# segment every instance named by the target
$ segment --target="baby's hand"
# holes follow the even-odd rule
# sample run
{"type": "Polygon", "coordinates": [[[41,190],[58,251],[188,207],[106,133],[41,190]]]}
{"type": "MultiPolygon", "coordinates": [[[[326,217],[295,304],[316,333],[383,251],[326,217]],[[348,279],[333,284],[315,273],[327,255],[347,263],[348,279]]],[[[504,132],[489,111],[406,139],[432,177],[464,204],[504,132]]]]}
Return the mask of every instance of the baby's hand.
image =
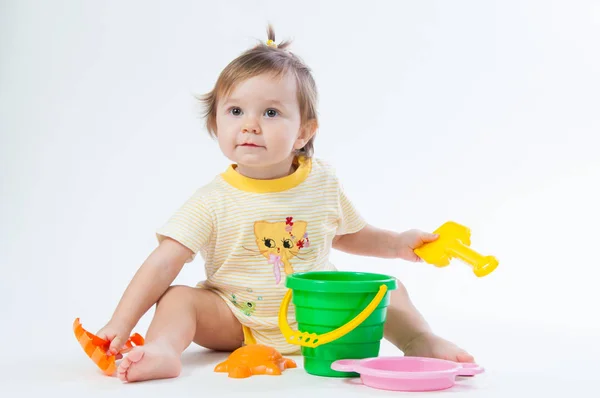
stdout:
{"type": "Polygon", "coordinates": [[[116,359],[121,359],[123,355],[117,352],[124,348],[125,344],[129,338],[132,328],[131,328],[124,324],[111,320],[99,331],[95,334],[100,338],[111,342],[109,350],[107,350],[107,355],[116,355],[116,359]]]}
{"type": "Polygon", "coordinates": [[[409,261],[416,262],[420,262],[423,260],[415,254],[414,250],[422,246],[426,243],[433,242],[438,238],[438,234],[433,234],[414,229],[401,233],[397,242],[397,257],[409,261]]]}

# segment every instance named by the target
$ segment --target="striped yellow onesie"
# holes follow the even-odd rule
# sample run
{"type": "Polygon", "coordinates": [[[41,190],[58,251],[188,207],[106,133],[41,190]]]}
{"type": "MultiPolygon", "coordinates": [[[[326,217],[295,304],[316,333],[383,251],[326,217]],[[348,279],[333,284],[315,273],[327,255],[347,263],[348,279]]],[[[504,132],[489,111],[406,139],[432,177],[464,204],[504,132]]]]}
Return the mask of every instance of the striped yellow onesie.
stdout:
{"type": "MultiPolygon", "coordinates": [[[[285,275],[298,272],[336,270],[329,258],[333,236],[357,232],[366,224],[346,196],[332,168],[322,160],[300,157],[297,161],[298,166],[295,172],[285,177],[272,180],[256,180],[239,174],[234,164],[206,185],[198,189],[157,232],[158,241],[170,236],[194,252],[188,263],[199,253],[205,261],[206,279],[198,283],[198,287],[213,290],[225,301],[244,327],[245,332],[259,343],[271,346],[286,354],[298,353],[300,346],[288,344],[278,328],[278,311],[286,290],[285,275]]],[[[292,328],[297,330],[292,304],[288,316],[292,328]]]]}

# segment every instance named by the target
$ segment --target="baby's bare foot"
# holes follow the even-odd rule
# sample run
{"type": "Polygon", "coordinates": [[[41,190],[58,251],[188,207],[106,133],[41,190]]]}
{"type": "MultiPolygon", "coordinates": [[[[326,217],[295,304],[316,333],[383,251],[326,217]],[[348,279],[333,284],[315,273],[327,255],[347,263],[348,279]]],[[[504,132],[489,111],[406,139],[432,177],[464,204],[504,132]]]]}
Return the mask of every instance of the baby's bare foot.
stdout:
{"type": "Polygon", "coordinates": [[[408,343],[403,351],[406,356],[427,357],[443,359],[459,362],[474,362],[474,358],[464,350],[453,343],[431,333],[424,333],[416,337],[408,343]]]}
{"type": "Polygon", "coordinates": [[[124,381],[130,382],[157,379],[178,377],[181,371],[181,363],[180,356],[169,345],[156,342],[152,342],[144,345],[136,347],[124,357],[118,368],[117,373],[118,378],[124,381]]]}

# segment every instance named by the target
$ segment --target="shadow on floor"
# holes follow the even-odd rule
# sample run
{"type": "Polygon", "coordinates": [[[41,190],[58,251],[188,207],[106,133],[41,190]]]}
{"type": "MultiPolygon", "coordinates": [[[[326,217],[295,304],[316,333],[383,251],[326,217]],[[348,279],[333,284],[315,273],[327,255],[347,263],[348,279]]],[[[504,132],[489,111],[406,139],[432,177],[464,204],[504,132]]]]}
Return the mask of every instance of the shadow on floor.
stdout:
{"type": "Polygon", "coordinates": [[[181,358],[182,362],[182,366],[185,368],[214,368],[218,364],[226,359],[232,353],[228,352],[220,352],[208,350],[188,350],[183,353],[181,358]]]}

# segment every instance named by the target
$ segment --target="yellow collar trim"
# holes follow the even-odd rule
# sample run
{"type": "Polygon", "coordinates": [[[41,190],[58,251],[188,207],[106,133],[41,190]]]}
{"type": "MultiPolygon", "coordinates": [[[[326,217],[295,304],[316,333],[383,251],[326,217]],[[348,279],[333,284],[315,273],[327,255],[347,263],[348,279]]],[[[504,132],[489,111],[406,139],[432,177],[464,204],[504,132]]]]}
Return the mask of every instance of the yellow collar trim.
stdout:
{"type": "Polygon", "coordinates": [[[230,165],[228,169],[220,175],[228,183],[234,187],[247,192],[261,193],[280,192],[290,189],[302,183],[307,178],[311,171],[312,163],[310,158],[299,157],[298,160],[298,166],[294,173],[287,176],[275,179],[265,180],[255,179],[242,175],[236,171],[237,165],[230,165]]]}

